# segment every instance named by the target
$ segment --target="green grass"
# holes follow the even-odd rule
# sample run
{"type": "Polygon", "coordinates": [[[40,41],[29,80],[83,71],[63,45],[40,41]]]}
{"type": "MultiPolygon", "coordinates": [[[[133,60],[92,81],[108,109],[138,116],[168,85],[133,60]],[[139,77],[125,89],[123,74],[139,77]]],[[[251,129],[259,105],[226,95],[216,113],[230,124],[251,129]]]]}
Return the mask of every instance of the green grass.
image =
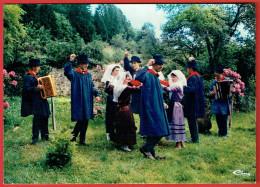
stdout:
{"type": "MultiPolygon", "coordinates": [[[[158,160],[154,161],[144,158],[139,151],[139,147],[143,145],[144,141],[137,135],[137,144],[132,152],[128,153],[117,149],[113,143],[106,141],[105,126],[103,119],[98,119],[90,122],[87,134],[86,142],[91,145],[87,147],[75,145],[72,162],[61,169],[52,169],[45,166],[46,153],[55,138],[62,133],[66,134],[69,142],[70,134],[75,124],[70,119],[70,99],[61,97],[55,99],[57,131],[51,130],[51,120],[49,121],[50,129],[49,127],[51,142],[45,142],[39,141],[35,146],[31,145],[32,116],[25,118],[20,118],[20,107],[21,99],[17,97],[9,101],[11,107],[4,111],[5,115],[4,134],[4,184],[83,184],[142,183],[248,183],[256,183],[256,126],[255,111],[247,113],[234,113],[232,129],[228,131],[228,138],[221,138],[217,136],[217,126],[213,115],[212,122],[213,127],[210,135],[200,134],[200,144],[190,144],[186,143],[186,148],[178,150],[174,149],[175,144],[162,139],[160,143],[155,147],[158,154],[167,156],[167,160],[158,160]],[[234,175],[232,172],[236,170],[242,170],[243,172],[250,173],[250,176],[234,175]]],[[[136,126],[139,127],[139,119],[135,114],[136,126]]],[[[186,126],[187,134],[187,138],[189,138],[188,124],[186,126]]]]}

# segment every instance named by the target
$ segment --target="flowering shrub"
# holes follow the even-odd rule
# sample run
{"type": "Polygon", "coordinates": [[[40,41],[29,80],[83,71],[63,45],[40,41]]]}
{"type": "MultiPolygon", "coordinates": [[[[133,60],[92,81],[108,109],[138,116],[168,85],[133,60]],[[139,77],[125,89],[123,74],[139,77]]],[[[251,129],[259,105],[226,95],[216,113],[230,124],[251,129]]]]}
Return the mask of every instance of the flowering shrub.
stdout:
{"type": "Polygon", "coordinates": [[[14,71],[10,71],[9,74],[4,68],[3,70],[3,82],[4,96],[3,101],[4,99],[3,107],[4,109],[8,109],[9,107],[9,103],[6,101],[8,96],[12,96],[13,91],[14,89],[17,85],[17,81],[13,79],[16,77],[16,73],[14,71]]]}
{"type": "Polygon", "coordinates": [[[229,77],[230,79],[234,81],[234,85],[239,96],[244,96],[244,93],[241,91],[245,89],[245,83],[241,81],[241,77],[239,73],[232,71],[230,70],[232,69],[224,69],[224,72],[225,76],[229,77]]]}
{"type": "Polygon", "coordinates": [[[100,119],[98,118],[103,119],[104,117],[105,111],[104,113],[105,109],[104,107],[106,106],[96,106],[93,110],[94,117],[94,121],[96,119],[100,119]]]}

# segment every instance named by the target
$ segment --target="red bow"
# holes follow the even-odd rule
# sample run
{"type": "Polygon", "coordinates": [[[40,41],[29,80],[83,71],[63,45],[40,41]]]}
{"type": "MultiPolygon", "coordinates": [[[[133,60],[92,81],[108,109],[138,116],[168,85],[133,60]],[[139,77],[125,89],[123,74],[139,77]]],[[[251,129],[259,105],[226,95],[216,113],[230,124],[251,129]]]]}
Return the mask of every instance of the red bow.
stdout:
{"type": "Polygon", "coordinates": [[[37,79],[38,79],[38,76],[31,70],[29,70],[28,73],[29,74],[33,76],[37,79]]]}
{"type": "Polygon", "coordinates": [[[191,73],[187,78],[187,81],[191,76],[195,75],[199,77],[201,76],[197,73],[199,72],[194,71],[196,72],[191,73]]]}
{"type": "Polygon", "coordinates": [[[87,69],[84,73],[83,73],[81,69],[82,68],[77,68],[75,71],[84,75],[88,73],[87,69]]]}

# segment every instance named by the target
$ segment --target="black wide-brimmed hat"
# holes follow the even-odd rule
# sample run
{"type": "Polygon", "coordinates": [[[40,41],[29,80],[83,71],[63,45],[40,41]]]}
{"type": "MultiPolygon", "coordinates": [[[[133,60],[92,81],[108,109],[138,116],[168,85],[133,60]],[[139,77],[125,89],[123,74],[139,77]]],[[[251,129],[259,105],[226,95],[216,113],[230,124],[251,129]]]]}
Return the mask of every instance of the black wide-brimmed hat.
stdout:
{"type": "Polygon", "coordinates": [[[189,68],[198,69],[198,65],[196,61],[194,60],[190,60],[192,61],[188,61],[187,64],[187,68],[189,68]]]}
{"type": "Polygon", "coordinates": [[[91,63],[91,61],[89,60],[87,55],[82,54],[77,57],[77,61],[78,65],[79,63],[86,64],[87,63],[91,63]]]}
{"type": "Polygon", "coordinates": [[[163,56],[159,55],[154,55],[153,58],[155,60],[155,64],[165,64],[163,63],[167,64],[166,63],[163,59],[163,56]]]}
{"type": "Polygon", "coordinates": [[[141,62],[140,58],[136,56],[132,56],[131,59],[130,63],[131,61],[131,63],[136,62],[141,63],[141,62]]]}
{"type": "Polygon", "coordinates": [[[40,65],[40,60],[38,59],[30,59],[29,62],[29,66],[32,67],[40,66],[41,64],[40,65]]]}
{"type": "Polygon", "coordinates": [[[224,67],[220,65],[216,65],[215,68],[215,72],[221,73],[225,72],[223,71],[224,67]]]}

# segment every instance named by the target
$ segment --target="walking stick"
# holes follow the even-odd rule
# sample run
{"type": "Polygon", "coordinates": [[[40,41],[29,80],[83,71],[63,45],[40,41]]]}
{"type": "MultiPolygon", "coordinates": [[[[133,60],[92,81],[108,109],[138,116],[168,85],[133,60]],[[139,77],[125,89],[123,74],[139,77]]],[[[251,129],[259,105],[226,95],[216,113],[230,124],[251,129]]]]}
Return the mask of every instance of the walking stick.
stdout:
{"type": "Polygon", "coordinates": [[[54,105],[54,99],[55,98],[51,97],[51,110],[52,124],[52,129],[55,130],[56,130],[55,114],[54,105]]]}
{"type": "Polygon", "coordinates": [[[230,130],[232,125],[232,120],[233,106],[233,96],[231,100],[230,114],[229,126],[230,130]]]}

